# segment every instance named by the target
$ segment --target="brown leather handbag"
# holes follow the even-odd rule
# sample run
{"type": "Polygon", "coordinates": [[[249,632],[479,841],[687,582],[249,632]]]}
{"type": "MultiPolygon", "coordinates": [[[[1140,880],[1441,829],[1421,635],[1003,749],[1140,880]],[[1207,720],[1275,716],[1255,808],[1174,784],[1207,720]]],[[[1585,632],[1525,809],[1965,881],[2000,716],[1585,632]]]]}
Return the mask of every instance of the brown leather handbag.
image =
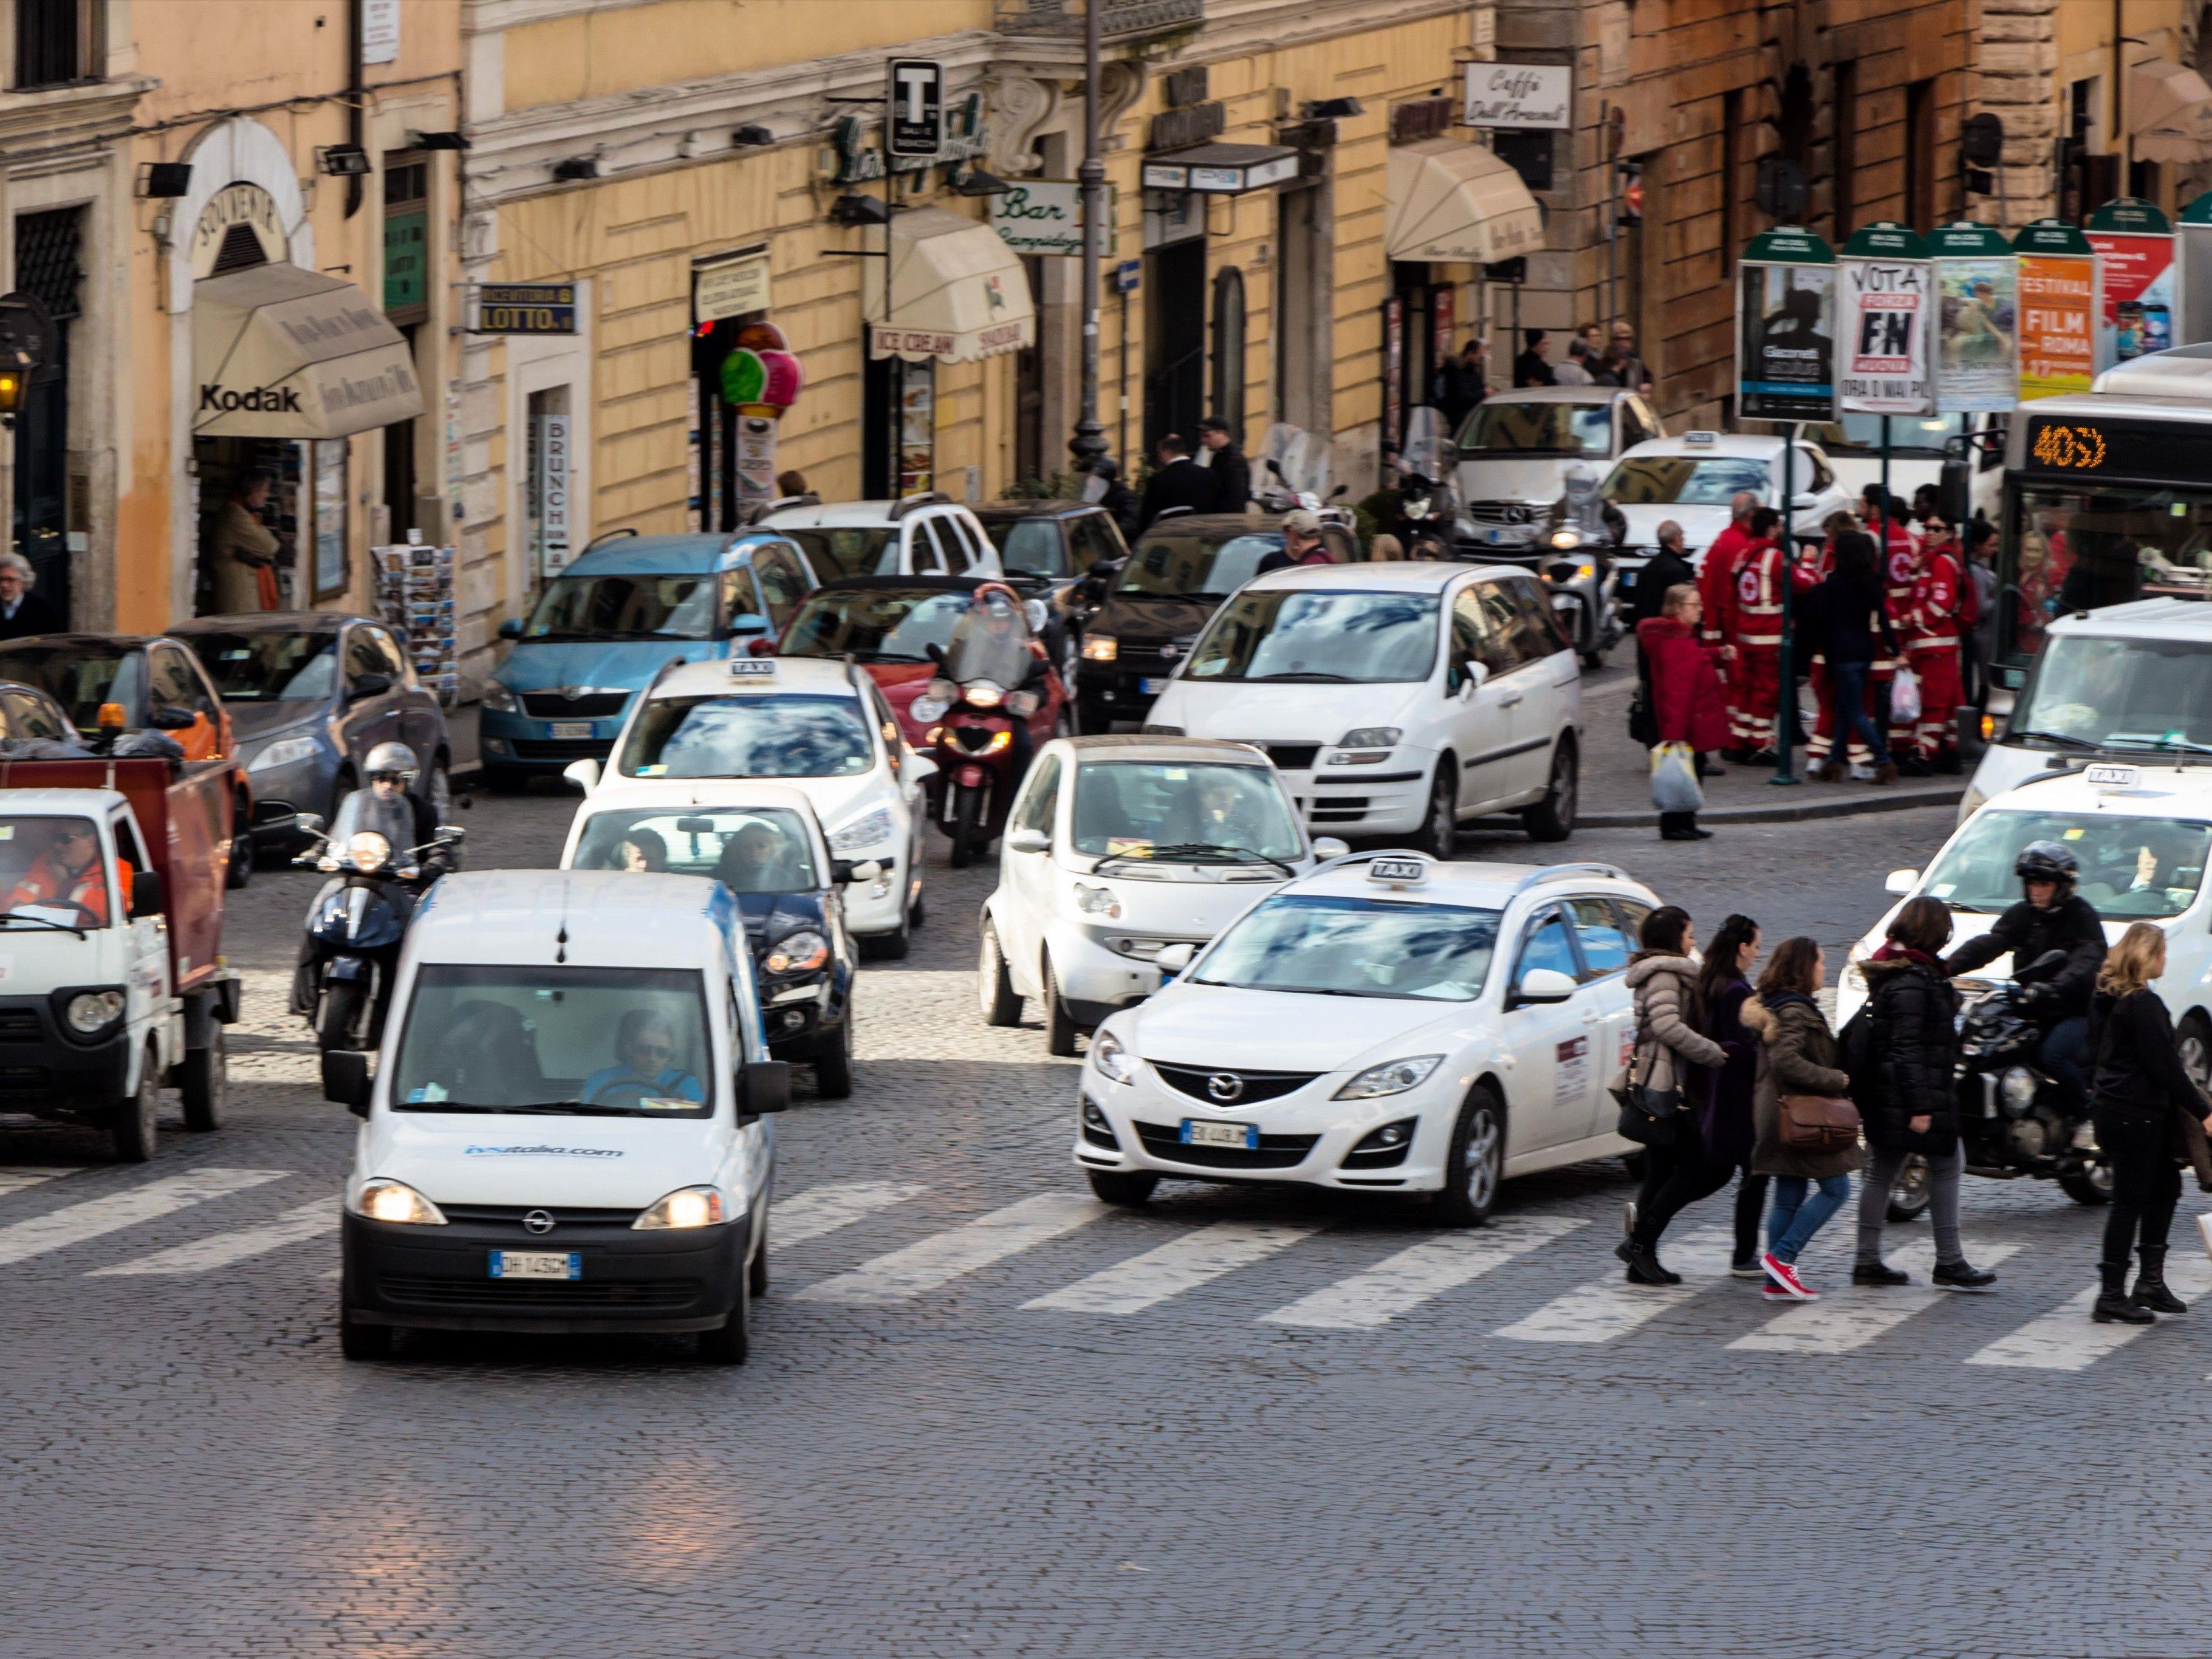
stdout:
{"type": "Polygon", "coordinates": [[[1847,1098],[1814,1095],[1782,1094],[1778,1097],[1778,1141],[1784,1148],[1798,1152],[1836,1151],[1856,1145],[1860,1135],[1861,1120],[1856,1106],[1847,1098]]]}

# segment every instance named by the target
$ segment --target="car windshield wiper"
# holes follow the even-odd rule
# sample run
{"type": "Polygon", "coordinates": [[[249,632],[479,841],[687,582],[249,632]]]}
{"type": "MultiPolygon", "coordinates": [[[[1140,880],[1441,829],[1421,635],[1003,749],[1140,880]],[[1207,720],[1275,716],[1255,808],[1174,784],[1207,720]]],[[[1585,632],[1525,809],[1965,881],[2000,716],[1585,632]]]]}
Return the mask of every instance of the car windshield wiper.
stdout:
{"type": "MultiPolygon", "coordinates": [[[[672,1115],[674,1109],[588,1103],[580,1102],[491,1104],[449,1101],[398,1102],[398,1109],[483,1115],[672,1115]]],[[[685,1110],[703,1109],[703,1103],[686,1103],[685,1110]]]]}
{"type": "Polygon", "coordinates": [[[2156,750],[2178,750],[2197,754],[2212,754],[2212,745],[2171,736],[2154,737],[2116,733],[2106,737],[2103,747],[2146,748],[2156,750]]]}
{"type": "Polygon", "coordinates": [[[2016,732],[2007,732],[2006,741],[2042,741],[2075,750],[2094,751],[2100,746],[2097,743],[2067,734],[2035,730],[2016,732]]]}
{"type": "MultiPolygon", "coordinates": [[[[1153,847],[1144,856],[1152,861],[1197,861],[1208,855],[1241,863],[1265,863],[1281,870],[1287,878],[1296,873],[1289,864],[1247,848],[1219,843],[1188,842],[1153,847]]],[[[1109,854],[1100,863],[1130,855],[1109,854]]]]}
{"type": "Polygon", "coordinates": [[[46,917],[32,915],[21,912],[0,912],[0,921],[29,923],[58,931],[69,931],[82,939],[87,937],[87,930],[81,927],[58,922],[46,917]]]}
{"type": "Polygon", "coordinates": [[[1309,672],[1285,672],[1243,677],[1247,683],[1281,681],[1322,682],[1351,684],[1358,682],[1353,677],[1333,672],[1312,671],[1309,672]]]}

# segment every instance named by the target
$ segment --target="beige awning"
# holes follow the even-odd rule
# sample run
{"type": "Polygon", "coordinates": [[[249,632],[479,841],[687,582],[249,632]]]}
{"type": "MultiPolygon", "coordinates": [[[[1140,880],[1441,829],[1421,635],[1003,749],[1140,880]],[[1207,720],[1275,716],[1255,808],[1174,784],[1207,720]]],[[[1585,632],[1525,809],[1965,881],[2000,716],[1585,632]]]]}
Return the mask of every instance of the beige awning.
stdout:
{"type": "Polygon", "coordinates": [[[1491,150],[1456,139],[1439,138],[1392,148],[1389,153],[1386,258],[1395,262],[1493,263],[1538,250],[1545,241],[1541,210],[1516,172],[1491,150]]]}
{"type": "Polygon", "coordinates": [[[2163,58],[2135,65],[2130,76],[2127,113],[2133,133],[2132,154],[2136,160],[2166,162],[2187,162],[2212,158],[2212,88],[2197,71],[2163,58]]]}
{"type": "Polygon", "coordinates": [[[872,356],[963,362],[1015,350],[1034,343],[1036,323],[1027,277],[1018,257],[990,227],[940,208],[923,207],[899,211],[893,221],[890,259],[891,315],[885,319],[884,276],[881,265],[871,260],[863,276],[863,301],[872,356]]]}
{"type": "Polygon", "coordinates": [[[272,264],[198,282],[193,291],[194,434],[318,440],[337,438],[422,415],[425,411],[412,358],[404,337],[356,285],[291,264],[272,264]]]}

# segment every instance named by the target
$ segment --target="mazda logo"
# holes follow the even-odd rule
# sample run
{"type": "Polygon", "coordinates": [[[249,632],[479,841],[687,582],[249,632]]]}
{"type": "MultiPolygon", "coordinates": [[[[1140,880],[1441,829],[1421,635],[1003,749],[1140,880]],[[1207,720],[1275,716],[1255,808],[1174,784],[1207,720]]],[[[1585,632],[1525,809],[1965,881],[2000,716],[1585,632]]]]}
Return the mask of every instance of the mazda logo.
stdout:
{"type": "Polygon", "coordinates": [[[1217,1073],[1208,1078],[1206,1086],[1209,1096],[1216,1102],[1228,1103],[1239,1100],[1244,1091],[1244,1080],[1236,1073],[1217,1073]]]}
{"type": "Polygon", "coordinates": [[[543,1209],[532,1209],[522,1217],[522,1224],[528,1231],[536,1235],[543,1235],[550,1232],[556,1225],[555,1218],[550,1212],[543,1209]]]}

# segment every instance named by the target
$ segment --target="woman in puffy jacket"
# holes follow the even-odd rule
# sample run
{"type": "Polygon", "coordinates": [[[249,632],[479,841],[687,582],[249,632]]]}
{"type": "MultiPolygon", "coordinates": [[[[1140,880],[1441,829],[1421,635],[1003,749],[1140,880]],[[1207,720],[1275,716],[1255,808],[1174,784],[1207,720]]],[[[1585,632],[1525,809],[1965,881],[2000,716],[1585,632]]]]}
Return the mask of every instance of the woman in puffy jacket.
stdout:
{"type": "Polygon", "coordinates": [[[1785,1145],[1782,1139],[1781,1096],[1844,1097],[1850,1081],[1840,1066],[1837,1041],[1815,1000],[1823,981],[1823,955],[1817,941],[1801,936],[1784,940],[1774,951],[1759,981],[1758,994],[1743,1005],[1742,1021],[1761,1041],[1753,1103],[1755,1136],[1751,1170],[1773,1177],[1766,1251],[1760,1258],[1769,1299],[1811,1300],[1818,1297],[1795,1271],[1802,1250],[1850,1194],[1850,1173],[1861,1166],[1857,1146],[1811,1149],[1785,1145]]]}
{"type": "MultiPolygon", "coordinates": [[[[1626,975],[1636,1012],[1633,1074],[1642,1085],[1680,1100],[1692,1066],[1719,1068],[1728,1057],[1723,1048],[1699,1031],[1703,1021],[1690,916],[1680,907],[1668,905],[1651,911],[1640,927],[1641,946],[1626,975]]],[[[1662,1266],[1656,1253],[1656,1234],[1646,1239],[1638,1219],[1682,1168],[1704,1162],[1692,1112],[1676,1110],[1674,1139],[1663,1145],[1647,1147],[1641,1192],[1625,1209],[1623,1241],[1614,1252],[1626,1265],[1626,1279],[1642,1285],[1677,1285],[1681,1277],[1662,1266]]]]}
{"type": "Polygon", "coordinates": [[[1942,901],[1923,895],[1904,904],[1887,927],[1885,944],[1857,968],[1869,990],[1865,1052],[1870,1073],[1852,1079],[1871,1156],[1859,1193],[1856,1284],[1893,1285],[1909,1283],[1909,1274],[1882,1263],[1880,1245],[1890,1194],[1905,1159],[1917,1153],[1927,1161],[1931,1222],[1938,1253],[1933,1282],[1947,1288],[1978,1291],[1995,1282],[1995,1273],[1972,1266],[1961,1251],[1959,1219],[1960,1183],[1966,1164],[1954,1085],[1958,1054],[1956,1020],[1960,1001],[1938,957],[1952,933],[1950,912],[1942,901]]]}

